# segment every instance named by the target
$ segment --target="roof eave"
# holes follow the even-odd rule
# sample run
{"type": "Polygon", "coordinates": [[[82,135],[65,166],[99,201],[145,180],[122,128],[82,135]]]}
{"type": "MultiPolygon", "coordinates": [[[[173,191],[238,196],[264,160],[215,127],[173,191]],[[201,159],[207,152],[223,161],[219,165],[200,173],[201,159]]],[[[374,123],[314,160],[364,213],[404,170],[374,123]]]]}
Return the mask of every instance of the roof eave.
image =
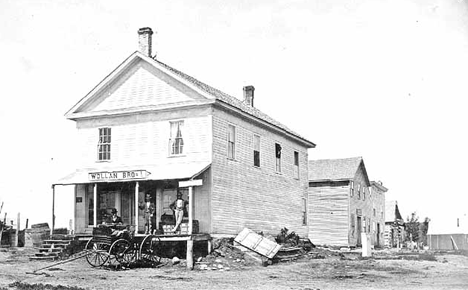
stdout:
{"type": "Polygon", "coordinates": [[[311,183],[328,182],[338,182],[347,181],[351,181],[354,179],[350,178],[342,178],[338,179],[317,179],[313,180],[309,179],[308,182],[311,183]]]}
{"type": "Polygon", "coordinates": [[[101,117],[113,117],[144,113],[155,112],[160,112],[169,111],[199,107],[210,105],[215,102],[213,100],[206,100],[208,101],[193,103],[194,102],[186,103],[182,103],[177,105],[171,104],[166,105],[168,106],[150,106],[129,108],[125,109],[111,110],[92,112],[75,113],[67,114],[65,118],[75,121],[81,119],[85,119],[101,117]]]}
{"type": "Polygon", "coordinates": [[[217,99],[215,103],[216,104],[220,105],[224,108],[226,108],[241,115],[260,123],[274,130],[278,131],[299,142],[306,146],[308,148],[315,148],[316,144],[300,136],[291,133],[286,130],[268,122],[257,117],[253,115],[243,111],[240,109],[234,106],[219,99],[217,99]]]}

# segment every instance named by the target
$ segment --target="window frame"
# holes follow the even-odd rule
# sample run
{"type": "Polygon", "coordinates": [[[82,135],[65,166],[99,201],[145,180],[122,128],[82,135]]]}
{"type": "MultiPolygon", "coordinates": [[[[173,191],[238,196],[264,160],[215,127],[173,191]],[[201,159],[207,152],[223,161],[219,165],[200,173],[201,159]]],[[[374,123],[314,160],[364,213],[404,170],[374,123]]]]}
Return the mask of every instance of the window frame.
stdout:
{"type": "Polygon", "coordinates": [[[261,167],[261,136],[258,134],[253,133],[253,163],[254,167],[261,167]],[[258,139],[258,145],[257,143],[256,139],[257,141],[258,139]],[[258,148],[255,147],[259,146],[258,147],[258,148]],[[256,150],[257,149],[259,150],[256,150]]]}
{"type": "Polygon", "coordinates": [[[235,160],[236,156],[236,127],[234,124],[228,123],[227,130],[227,158],[233,160],[235,160]],[[231,134],[231,127],[233,130],[233,134],[231,134]],[[233,137],[232,140],[230,139],[231,135],[233,137]]]}
{"type": "Polygon", "coordinates": [[[282,162],[282,153],[283,149],[280,143],[276,142],[275,143],[275,172],[277,173],[281,173],[282,171],[281,160],[282,162]],[[278,149],[279,147],[279,151],[278,149]]]}
{"type": "Polygon", "coordinates": [[[97,161],[100,162],[104,162],[109,161],[111,160],[112,136],[112,132],[111,127],[102,127],[98,128],[98,134],[97,155],[97,161]]]}
{"type": "Polygon", "coordinates": [[[293,164],[294,168],[293,170],[294,178],[296,179],[300,179],[300,165],[299,167],[300,162],[300,158],[299,151],[295,151],[297,150],[293,151],[293,164]]]}
{"type": "Polygon", "coordinates": [[[307,199],[306,197],[302,197],[302,224],[303,226],[307,226],[308,222],[307,219],[308,219],[307,212],[307,199]]]}
{"type": "Polygon", "coordinates": [[[168,154],[170,157],[179,156],[184,156],[184,148],[185,146],[183,130],[185,124],[184,120],[172,120],[174,121],[169,121],[169,139],[168,154]],[[180,124],[177,128],[176,136],[172,136],[173,132],[172,127],[176,124],[180,124]],[[180,137],[179,135],[180,132],[180,137]]]}

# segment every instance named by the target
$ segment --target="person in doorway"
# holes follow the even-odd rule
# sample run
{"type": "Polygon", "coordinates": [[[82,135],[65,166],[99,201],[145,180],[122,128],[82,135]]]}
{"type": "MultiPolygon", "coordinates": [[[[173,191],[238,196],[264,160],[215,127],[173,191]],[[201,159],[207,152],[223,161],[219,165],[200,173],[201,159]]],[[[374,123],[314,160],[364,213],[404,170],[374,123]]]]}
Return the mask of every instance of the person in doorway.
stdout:
{"type": "Polygon", "coordinates": [[[173,231],[175,233],[182,222],[184,214],[185,208],[187,206],[188,202],[182,199],[182,192],[178,191],[177,194],[177,198],[170,206],[174,213],[175,223],[176,221],[173,231]]]}
{"type": "Polygon", "coordinates": [[[123,222],[120,216],[117,215],[117,211],[118,212],[116,208],[113,208],[111,211],[111,216],[109,216],[106,222],[106,224],[111,225],[119,225],[123,224],[123,222]]]}

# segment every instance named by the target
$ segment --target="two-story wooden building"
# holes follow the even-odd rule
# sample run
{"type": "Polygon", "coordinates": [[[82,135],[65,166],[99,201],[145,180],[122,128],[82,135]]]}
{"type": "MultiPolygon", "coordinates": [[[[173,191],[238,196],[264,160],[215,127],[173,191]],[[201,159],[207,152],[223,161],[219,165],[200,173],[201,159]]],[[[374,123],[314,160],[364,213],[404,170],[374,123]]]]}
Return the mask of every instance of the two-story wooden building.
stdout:
{"type": "Polygon", "coordinates": [[[385,217],[385,194],[388,190],[381,181],[371,181],[371,185],[369,189],[370,197],[370,201],[372,204],[372,209],[371,218],[372,222],[371,237],[371,243],[376,247],[384,247],[385,217]]]}
{"type": "Polygon", "coordinates": [[[152,30],[144,27],[138,31],[140,49],[132,54],[66,113],[66,118],[75,121],[78,132],[81,164],[77,164],[76,171],[58,181],[57,185],[73,185],[75,189],[75,208],[74,229],[77,234],[90,233],[92,227],[102,222],[113,207],[118,210],[125,224],[134,225],[140,233],[144,231],[144,215],[148,204],[154,204],[156,211],[156,225],[172,214],[169,206],[175,199],[177,190],[182,190],[186,200],[187,190],[179,187],[179,181],[198,179],[204,181],[202,186],[194,187],[193,202],[189,204],[201,232],[210,234],[235,235],[245,227],[264,232],[278,233],[281,228],[286,227],[302,235],[307,235],[306,208],[308,181],[308,149],[315,147],[313,143],[254,107],[254,86],[243,87],[244,100],[226,94],[152,57],[152,30]]]}
{"type": "MultiPolygon", "coordinates": [[[[353,158],[313,160],[309,161],[309,186],[308,209],[309,238],[314,244],[334,246],[361,246],[361,233],[371,234],[378,229],[383,227],[383,218],[377,216],[377,212],[384,208],[384,200],[377,195],[371,196],[369,189],[371,185],[362,157],[353,158]]],[[[375,243],[378,238],[374,237],[375,243]]]]}

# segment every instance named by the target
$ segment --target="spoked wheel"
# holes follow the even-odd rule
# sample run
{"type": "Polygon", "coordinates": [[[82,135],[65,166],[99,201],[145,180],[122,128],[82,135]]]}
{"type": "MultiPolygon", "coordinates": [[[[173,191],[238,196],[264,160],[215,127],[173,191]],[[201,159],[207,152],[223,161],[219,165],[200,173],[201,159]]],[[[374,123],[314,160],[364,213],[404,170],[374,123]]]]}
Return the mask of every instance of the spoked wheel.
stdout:
{"type": "Polygon", "coordinates": [[[117,261],[123,266],[127,267],[132,264],[136,262],[136,250],[130,242],[124,239],[120,239],[116,241],[115,241],[110,248],[109,252],[111,256],[114,256],[117,261]]]}
{"type": "Polygon", "coordinates": [[[144,263],[147,263],[154,267],[155,266],[159,264],[161,259],[159,251],[160,251],[159,246],[160,248],[160,239],[157,237],[153,235],[147,235],[143,240],[140,245],[140,255],[139,255],[141,259],[144,263]]]}
{"type": "Polygon", "coordinates": [[[106,243],[98,242],[94,241],[96,240],[90,239],[86,245],[85,249],[87,250],[86,259],[89,264],[94,267],[100,267],[104,265],[108,260],[109,259],[109,255],[108,253],[110,245],[106,243]]]}

